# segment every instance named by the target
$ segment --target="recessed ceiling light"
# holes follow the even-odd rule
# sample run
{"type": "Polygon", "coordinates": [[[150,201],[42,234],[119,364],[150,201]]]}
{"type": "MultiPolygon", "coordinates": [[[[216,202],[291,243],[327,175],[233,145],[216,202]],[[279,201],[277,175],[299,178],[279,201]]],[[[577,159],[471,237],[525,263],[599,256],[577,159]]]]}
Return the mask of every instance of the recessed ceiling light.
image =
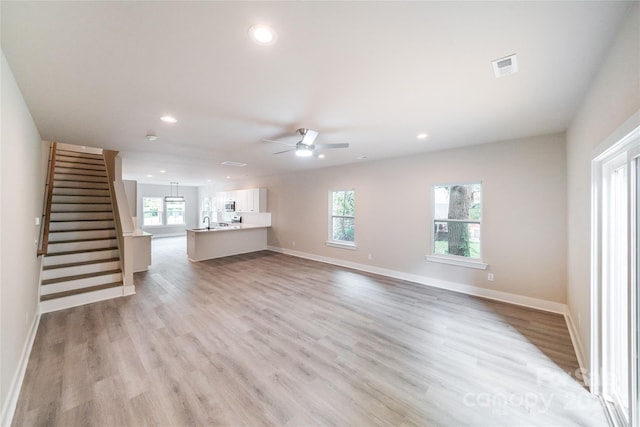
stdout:
{"type": "Polygon", "coordinates": [[[153,177],[153,175],[149,174],[145,176],[149,178],[153,177]]]}
{"type": "Polygon", "coordinates": [[[270,45],[274,43],[277,39],[277,34],[274,30],[269,27],[265,25],[254,25],[249,28],[249,34],[252,39],[259,44],[264,45],[270,45]]]}
{"type": "Polygon", "coordinates": [[[161,170],[158,172],[162,173],[166,173],[166,170],[161,170]]]}
{"type": "Polygon", "coordinates": [[[362,155],[355,158],[358,160],[363,160],[368,158],[368,156],[364,155],[362,155]]]}
{"type": "Polygon", "coordinates": [[[213,181],[210,179],[208,179],[207,182],[209,182],[209,183],[213,181]]]}
{"type": "Polygon", "coordinates": [[[173,124],[177,123],[177,119],[171,116],[166,115],[161,117],[160,116],[160,121],[161,120],[164,122],[173,124]]]}
{"type": "Polygon", "coordinates": [[[325,158],[325,155],[324,154],[320,154],[319,153],[318,158],[323,159],[325,158]]]}
{"type": "Polygon", "coordinates": [[[417,135],[417,139],[425,139],[429,136],[425,133],[421,133],[417,135]]]}
{"type": "Polygon", "coordinates": [[[232,177],[230,176],[226,176],[227,179],[230,179],[232,177]]]}
{"type": "Polygon", "coordinates": [[[158,139],[158,137],[157,136],[152,134],[148,134],[147,136],[146,134],[146,138],[150,141],[154,141],[158,139]]]}

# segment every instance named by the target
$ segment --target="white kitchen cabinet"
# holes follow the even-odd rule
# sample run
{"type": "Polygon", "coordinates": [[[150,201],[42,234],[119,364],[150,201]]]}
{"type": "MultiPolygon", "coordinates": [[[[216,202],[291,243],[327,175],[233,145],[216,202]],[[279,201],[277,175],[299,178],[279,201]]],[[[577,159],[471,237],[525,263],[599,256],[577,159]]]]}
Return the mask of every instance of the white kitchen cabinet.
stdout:
{"type": "Polygon", "coordinates": [[[235,201],[236,205],[235,212],[256,213],[267,213],[267,191],[263,188],[255,188],[251,189],[222,192],[216,193],[217,207],[217,212],[225,212],[225,203],[228,201],[235,201]]]}
{"type": "Polygon", "coordinates": [[[236,201],[235,207],[236,212],[249,212],[248,207],[248,202],[249,194],[252,190],[237,190],[233,193],[235,193],[235,203],[236,201]]]}
{"type": "Polygon", "coordinates": [[[266,189],[260,188],[255,188],[246,190],[246,208],[245,212],[266,212],[266,189]]]}

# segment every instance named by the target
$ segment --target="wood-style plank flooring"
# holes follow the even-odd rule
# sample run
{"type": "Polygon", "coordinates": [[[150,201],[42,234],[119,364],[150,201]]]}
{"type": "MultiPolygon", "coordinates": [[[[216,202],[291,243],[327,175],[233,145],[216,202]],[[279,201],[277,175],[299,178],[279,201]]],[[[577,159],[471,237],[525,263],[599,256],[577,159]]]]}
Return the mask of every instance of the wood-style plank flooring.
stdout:
{"type": "Polygon", "coordinates": [[[583,386],[576,374],[577,362],[563,317],[319,263],[267,251],[197,263],[187,261],[185,238],[154,239],[154,265],[148,272],[136,274],[136,295],[42,315],[13,422],[13,426],[263,426],[606,426],[600,403],[583,386]]]}

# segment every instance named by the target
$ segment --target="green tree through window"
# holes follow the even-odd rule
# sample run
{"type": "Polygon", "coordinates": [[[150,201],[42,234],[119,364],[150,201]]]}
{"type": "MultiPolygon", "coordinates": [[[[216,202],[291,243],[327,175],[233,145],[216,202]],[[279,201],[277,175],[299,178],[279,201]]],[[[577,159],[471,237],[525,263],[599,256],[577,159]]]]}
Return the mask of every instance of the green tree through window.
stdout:
{"type": "Polygon", "coordinates": [[[460,185],[435,185],[434,190],[434,254],[453,255],[476,259],[480,259],[481,213],[481,183],[460,185]]]}
{"type": "Polygon", "coordinates": [[[330,202],[331,206],[330,221],[330,239],[333,241],[355,243],[355,196],[353,190],[340,190],[331,192],[330,202]]]}

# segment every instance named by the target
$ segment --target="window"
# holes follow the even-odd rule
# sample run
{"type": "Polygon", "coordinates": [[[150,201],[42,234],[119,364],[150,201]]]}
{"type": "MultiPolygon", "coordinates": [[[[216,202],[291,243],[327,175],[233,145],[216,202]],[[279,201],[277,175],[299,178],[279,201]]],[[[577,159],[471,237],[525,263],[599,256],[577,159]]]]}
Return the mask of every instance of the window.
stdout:
{"type": "Polygon", "coordinates": [[[481,262],[481,236],[482,204],[481,199],[482,183],[471,183],[469,184],[437,185],[433,186],[433,204],[434,208],[433,221],[433,241],[432,256],[428,256],[427,260],[484,269],[488,266],[481,262]]]}
{"type": "Polygon", "coordinates": [[[329,238],[328,245],[342,247],[355,248],[355,199],[354,190],[329,191],[329,238]]]}
{"type": "Polygon", "coordinates": [[[163,225],[163,199],[160,197],[143,197],[143,226],[159,226],[163,225]]]}
{"type": "Polygon", "coordinates": [[[143,226],[185,225],[185,202],[165,202],[163,197],[143,197],[143,226]]]}
{"type": "Polygon", "coordinates": [[[165,202],[166,212],[166,225],[185,225],[185,202],[165,202]]]}

